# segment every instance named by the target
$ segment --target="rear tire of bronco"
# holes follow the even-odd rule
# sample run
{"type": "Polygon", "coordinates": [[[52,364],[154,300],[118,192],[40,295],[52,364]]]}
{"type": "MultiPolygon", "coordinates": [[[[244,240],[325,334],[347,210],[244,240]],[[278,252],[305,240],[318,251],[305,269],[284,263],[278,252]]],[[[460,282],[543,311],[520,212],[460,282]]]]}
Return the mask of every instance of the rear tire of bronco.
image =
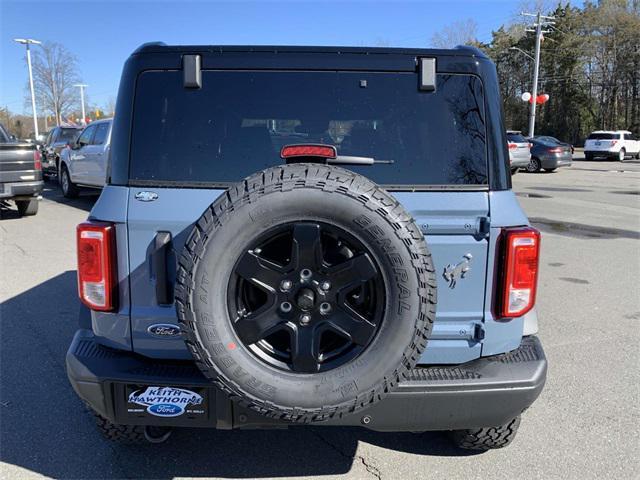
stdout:
{"type": "Polygon", "coordinates": [[[188,238],[179,261],[176,286],[176,309],[187,345],[201,371],[236,402],[263,415],[297,423],[320,421],[356,412],[380,400],[402,380],[416,364],[429,338],[435,316],[436,286],[433,264],[421,231],[398,201],[368,179],[340,168],[316,164],[295,164],[265,169],[230,188],[203,213],[188,238]]]}
{"type": "Polygon", "coordinates": [[[30,200],[19,200],[15,202],[20,216],[33,216],[37,214],[39,205],[39,201],[35,198],[30,200]]]}
{"type": "Polygon", "coordinates": [[[460,448],[464,449],[480,451],[486,451],[492,449],[502,448],[508,446],[514,439],[520,424],[521,417],[519,416],[506,424],[495,427],[488,427],[475,429],[459,430],[450,432],[450,436],[455,445],[460,448]]]}
{"type": "Polygon", "coordinates": [[[94,412],[97,427],[106,439],[117,442],[129,444],[152,443],[164,443],[170,436],[173,430],[168,427],[151,427],[128,425],[120,425],[112,423],[107,419],[94,412]]]}

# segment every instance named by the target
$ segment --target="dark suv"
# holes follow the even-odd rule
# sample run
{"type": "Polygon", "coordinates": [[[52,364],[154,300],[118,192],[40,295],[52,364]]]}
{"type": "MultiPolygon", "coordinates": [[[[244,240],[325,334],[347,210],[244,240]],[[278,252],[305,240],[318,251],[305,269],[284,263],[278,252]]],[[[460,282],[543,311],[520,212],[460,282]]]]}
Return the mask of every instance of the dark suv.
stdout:
{"type": "Polygon", "coordinates": [[[74,143],[82,128],[78,127],[67,127],[57,126],[48,133],[43,146],[42,151],[43,172],[49,175],[58,175],[61,150],[74,143]]]}
{"type": "Polygon", "coordinates": [[[535,303],[540,237],[530,225],[511,190],[509,158],[494,64],[477,49],[425,50],[374,48],[181,46],[146,43],[131,55],[123,71],[113,128],[107,183],[87,222],[78,226],[78,278],[81,301],[80,325],[67,354],[67,373],[76,392],[96,413],[100,429],[111,439],[163,441],[174,427],[263,428],[302,424],[364,427],[380,431],[448,430],[460,447],[483,450],[505,446],[513,439],[522,413],[540,395],[546,376],[546,361],[537,334],[535,303]]]}

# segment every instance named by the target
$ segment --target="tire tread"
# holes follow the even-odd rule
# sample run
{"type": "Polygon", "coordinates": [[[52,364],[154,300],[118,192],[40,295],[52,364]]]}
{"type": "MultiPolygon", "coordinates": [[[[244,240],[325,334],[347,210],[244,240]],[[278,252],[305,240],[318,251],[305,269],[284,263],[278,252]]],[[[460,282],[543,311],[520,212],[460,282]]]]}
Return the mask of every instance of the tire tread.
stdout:
{"type": "Polygon", "coordinates": [[[452,431],[451,435],[454,442],[459,448],[480,451],[486,451],[492,449],[502,448],[508,446],[514,439],[520,424],[521,417],[519,416],[506,424],[495,427],[487,427],[483,428],[452,431]]]}

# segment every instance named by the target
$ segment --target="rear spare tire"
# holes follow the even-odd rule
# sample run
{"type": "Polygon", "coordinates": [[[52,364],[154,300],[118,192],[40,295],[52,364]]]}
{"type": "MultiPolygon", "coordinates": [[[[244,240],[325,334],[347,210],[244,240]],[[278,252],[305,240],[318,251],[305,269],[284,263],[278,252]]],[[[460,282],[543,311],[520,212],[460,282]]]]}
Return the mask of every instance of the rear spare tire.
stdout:
{"type": "Polygon", "coordinates": [[[297,164],[273,168],[257,173],[225,191],[202,215],[188,237],[179,261],[176,286],[177,312],[187,344],[202,372],[238,403],[267,416],[302,423],[323,420],[354,412],[381,400],[414,367],[426,345],[435,316],[436,284],[432,261],[421,231],[396,199],[364,177],[336,167],[313,164],[297,164]]]}

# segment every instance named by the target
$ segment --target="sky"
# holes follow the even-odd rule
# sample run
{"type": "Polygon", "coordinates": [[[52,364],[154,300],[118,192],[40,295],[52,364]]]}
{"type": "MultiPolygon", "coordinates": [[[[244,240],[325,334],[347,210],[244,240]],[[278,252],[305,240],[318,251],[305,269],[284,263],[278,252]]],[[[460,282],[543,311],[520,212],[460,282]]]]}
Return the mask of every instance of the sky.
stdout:
{"type": "Polygon", "coordinates": [[[70,1],[30,1],[0,0],[0,106],[9,108],[12,112],[30,114],[30,107],[25,98],[28,76],[24,46],[13,42],[13,38],[28,38],[64,44],[78,59],[82,81],[89,85],[86,91],[92,104],[102,106],[116,96],[122,67],[127,57],[141,44],[150,41],[162,41],[168,44],[311,45],[427,47],[433,34],[456,21],[472,19],[477,23],[479,40],[489,41],[492,31],[513,20],[523,5],[521,0],[377,1],[236,1],[230,2],[206,1],[70,1]]]}

